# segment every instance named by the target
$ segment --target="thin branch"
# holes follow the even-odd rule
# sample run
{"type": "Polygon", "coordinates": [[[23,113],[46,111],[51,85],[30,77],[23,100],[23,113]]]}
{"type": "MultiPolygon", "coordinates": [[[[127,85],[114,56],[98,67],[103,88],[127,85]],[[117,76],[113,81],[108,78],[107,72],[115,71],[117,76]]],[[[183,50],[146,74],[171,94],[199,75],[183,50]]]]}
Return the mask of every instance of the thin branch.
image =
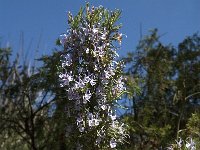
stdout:
{"type": "Polygon", "coordinates": [[[191,94],[185,98],[185,101],[194,96],[200,94],[200,92],[196,92],[196,93],[191,94]]]}

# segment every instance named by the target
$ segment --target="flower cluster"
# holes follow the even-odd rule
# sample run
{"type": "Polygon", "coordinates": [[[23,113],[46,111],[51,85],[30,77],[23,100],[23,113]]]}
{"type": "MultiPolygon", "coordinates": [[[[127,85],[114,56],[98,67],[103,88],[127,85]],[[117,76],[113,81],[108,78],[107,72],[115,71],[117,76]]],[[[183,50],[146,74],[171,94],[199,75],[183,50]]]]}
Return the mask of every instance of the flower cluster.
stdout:
{"type": "MultiPolygon", "coordinates": [[[[103,140],[105,140],[108,132],[110,137],[109,143],[111,148],[115,148],[118,142],[122,142],[125,134],[124,125],[117,121],[114,103],[119,99],[125,90],[123,79],[121,75],[123,63],[119,61],[115,61],[118,56],[116,49],[113,45],[111,38],[119,34],[120,33],[113,33],[105,26],[100,23],[91,24],[86,18],[82,18],[79,24],[76,28],[70,28],[66,34],[63,33],[61,42],[64,47],[63,53],[61,57],[61,63],[59,75],[60,81],[60,86],[66,90],[67,99],[70,101],[73,106],[69,105],[67,107],[67,113],[75,117],[77,127],[79,132],[82,134],[90,132],[93,128],[98,127],[96,131],[96,144],[100,145],[103,140]]],[[[92,8],[91,13],[98,10],[103,8],[92,8]]]]}
{"type": "Polygon", "coordinates": [[[196,145],[194,141],[191,137],[188,137],[185,141],[181,138],[179,136],[179,139],[174,141],[177,143],[171,145],[171,146],[167,148],[168,150],[181,149],[192,150],[196,150],[196,145]]]}

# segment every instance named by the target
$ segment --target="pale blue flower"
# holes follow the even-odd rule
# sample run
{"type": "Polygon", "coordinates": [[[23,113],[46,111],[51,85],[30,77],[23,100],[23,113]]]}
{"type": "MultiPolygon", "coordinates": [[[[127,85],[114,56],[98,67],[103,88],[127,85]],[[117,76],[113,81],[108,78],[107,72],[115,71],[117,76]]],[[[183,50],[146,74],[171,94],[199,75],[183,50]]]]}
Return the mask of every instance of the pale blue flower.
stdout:
{"type": "Polygon", "coordinates": [[[61,85],[60,83],[61,87],[63,87],[67,85],[69,85],[70,82],[74,80],[73,75],[72,77],[72,72],[68,73],[62,74],[63,73],[59,74],[60,81],[61,79],[61,85]]]}
{"type": "Polygon", "coordinates": [[[110,146],[111,148],[115,148],[117,145],[116,141],[113,137],[110,141],[110,146]]]}
{"type": "Polygon", "coordinates": [[[167,147],[167,150],[174,150],[173,147],[174,146],[171,146],[167,147]]]}
{"type": "Polygon", "coordinates": [[[85,86],[85,84],[83,80],[79,77],[79,81],[76,81],[75,86],[74,85],[75,89],[81,88],[84,88],[85,86]]]}
{"type": "Polygon", "coordinates": [[[71,54],[67,54],[62,57],[64,57],[62,61],[62,67],[69,66],[72,64],[72,59],[70,55],[71,54]]]}
{"type": "Polygon", "coordinates": [[[68,36],[66,35],[68,34],[62,34],[60,35],[61,39],[61,41],[60,39],[61,44],[63,44],[63,46],[66,41],[68,36]]]}
{"type": "Polygon", "coordinates": [[[189,149],[187,150],[196,150],[196,146],[195,143],[192,138],[187,138],[190,140],[188,141],[187,139],[186,143],[186,147],[189,149]]]}
{"type": "Polygon", "coordinates": [[[87,90],[84,96],[83,97],[83,103],[86,104],[87,102],[88,101],[89,101],[92,95],[90,91],[90,90],[87,89],[87,90]]]}
{"type": "Polygon", "coordinates": [[[179,136],[178,140],[175,140],[178,147],[179,148],[181,148],[183,143],[183,141],[179,136]]]}
{"type": "Polygon", "coordinates": [[[95,35],[96,34],[98,33],[98,28],[93,28],[92,31],[95,35]]]}
{"type": "Polygon", "coordinates": [[[102,105],[100,106],[102,110],[106,110],[107,108],[107,106],[106,105],[102,105]]]}
{"type": "Polygon", "coordinates": [[[86,50],[86,54],[88,54],[90,51],[88,47],[86,50]]]}

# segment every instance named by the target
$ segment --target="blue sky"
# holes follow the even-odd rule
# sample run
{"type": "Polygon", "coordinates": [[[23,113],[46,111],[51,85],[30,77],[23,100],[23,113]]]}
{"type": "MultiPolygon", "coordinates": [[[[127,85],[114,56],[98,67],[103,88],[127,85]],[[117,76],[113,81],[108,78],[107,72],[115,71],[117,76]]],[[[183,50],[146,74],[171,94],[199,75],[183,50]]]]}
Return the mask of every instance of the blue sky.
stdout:
{"type": "MultiPolygon", "coordinates": [[[[15,52],[19,50],[22,44],[25,51],[28,51],[29,57],[33,57],[34,51],[39,50],[39,55],[44,54],[50,54],[51,50],[55,47],[55,41],[59,36],[60,34],[65,32],[67,28],[67,19],[66,12],[70,11],[74,14],[76,14],[81,6],[85,5],[85,0],[0,0],[0,46],[5,46],[9,44],[15,52]],[[23,33],[24,41],[19,37],[23,33]]],[[[117,8],[122,10],[122,15],[120,21],[123,25],[121,32],[127,35],[127,38],[124,38],[119,54],[125,56],[127,52],[135,50],[135,48],[140,38],[140,24],[142,27],[142,34],[146,35],[150,29],[158,28],[160,34],[164,34],[161,39],[164,43],[171,43],[175,45],[183,40],[187,35],[191,35],[200,30],[200,0],[92,0],[88,0],[92,5],[97,6],[102,5],[106,8],[111,9],[111,10],[117,8]]]]}

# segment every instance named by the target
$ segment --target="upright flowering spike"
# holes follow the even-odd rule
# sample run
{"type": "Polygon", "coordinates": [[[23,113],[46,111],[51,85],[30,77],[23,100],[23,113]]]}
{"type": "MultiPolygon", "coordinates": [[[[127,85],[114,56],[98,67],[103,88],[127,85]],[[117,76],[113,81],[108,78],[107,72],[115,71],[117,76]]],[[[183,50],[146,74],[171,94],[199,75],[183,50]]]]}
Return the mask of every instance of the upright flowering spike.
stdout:
{"type": "Polygon", "coordinates": [[[72,126],[73,130],[66,134],[77,139],[76,144],[84,149],[90,144],[95,148],[115,148],[118,143],[122,143],[126,135],[125,133],[124,124],[118,121],[116,115],[116,108],[115,103],[125,91],[122,74],[123,64],[124,63],[116,61],[118,55],[116,51],[118,49],[114,46],[116,38],[116,35],[121,35],[118,31],[121,26],[114,25],[120,15],[120,11],[117,10],[113,12],[108,11],[101,6],[96,8],[94,7],[90,10],[88,4],[86,10],[85,16],[82,10],[73,18],[70,13],[69,28],[68,32],[62,35],[61,39],[64,49],[62,53],[60,69],[59,71],[60,85],[65,89],[67,97],[68,105],[65,106],[67,111],[70,111],[70,120],[67,125],[67,129],[72,126]]]}

